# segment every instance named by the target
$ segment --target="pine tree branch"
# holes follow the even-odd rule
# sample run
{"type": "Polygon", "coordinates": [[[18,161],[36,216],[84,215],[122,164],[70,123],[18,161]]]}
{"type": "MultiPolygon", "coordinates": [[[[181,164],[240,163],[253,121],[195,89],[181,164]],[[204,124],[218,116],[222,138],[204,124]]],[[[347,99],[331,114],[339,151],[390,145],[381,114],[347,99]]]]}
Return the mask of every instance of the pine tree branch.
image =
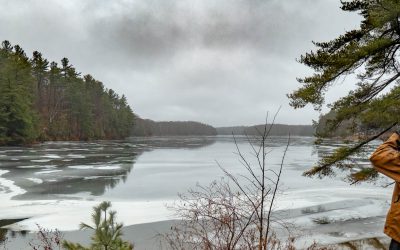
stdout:
{"type": "Polygon", "coordinates": [[[382,135],[389,131],[391,129],[399,123],[395,122],[387,128],[382,131],[374,136],[371,137],[354,146],[355,147],[345,147],[339,148],[339,151],[336,151],[336,154],[340,153],[339,157],[334,153],[328,156],[323,158],[318,165],[307,171],[302,174],[305,176],[311,177],[319,173],[320,177],[327,175],[332,172],[330,170],[333,165],[337,164],[342,161],[347,159],[350,156],[355,153],[364,146],[370,142],[378,138],[382,135]]]}

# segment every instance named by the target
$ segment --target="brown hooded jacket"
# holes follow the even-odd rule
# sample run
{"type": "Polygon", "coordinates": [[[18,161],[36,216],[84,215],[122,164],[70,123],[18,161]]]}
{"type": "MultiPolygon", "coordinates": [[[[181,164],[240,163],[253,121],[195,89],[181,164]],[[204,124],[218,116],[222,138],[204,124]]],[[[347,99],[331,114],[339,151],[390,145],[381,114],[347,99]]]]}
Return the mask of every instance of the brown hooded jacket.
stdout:
{"type": "Polygon", "coordinates": [[[395,184],[390,208],[386,218],[386,221],[384,229],[384,233],[396,241],[400,242],[400,184],[399,186],[400,178],[400,154],[399,150],[400,142],[400,137],[398,133],[393,133],[389,138],[389,139],[379,146],[371,156],[370,160],[377,171],[389,177],[395,181],[395,184]]]}

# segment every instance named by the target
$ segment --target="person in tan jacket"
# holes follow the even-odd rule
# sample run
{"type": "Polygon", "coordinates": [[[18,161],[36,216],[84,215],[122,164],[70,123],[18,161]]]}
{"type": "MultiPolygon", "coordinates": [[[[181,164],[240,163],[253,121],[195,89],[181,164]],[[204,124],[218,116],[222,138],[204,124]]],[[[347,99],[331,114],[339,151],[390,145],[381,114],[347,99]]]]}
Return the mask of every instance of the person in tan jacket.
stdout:
{"type": "Polygon", "coordinates": [[[389,236],[392,240],[390,244],[390,250],[400,250],[400,183],[400,136],[398,132],[396,132],[389,137],[389,139],[379,146],[371,156],[370,160],[377,171],[387,176],[395,181],[395,184],[392,198],[391,205],[386,218],[386,222],[384,228],[384,233],[389,236]]]}

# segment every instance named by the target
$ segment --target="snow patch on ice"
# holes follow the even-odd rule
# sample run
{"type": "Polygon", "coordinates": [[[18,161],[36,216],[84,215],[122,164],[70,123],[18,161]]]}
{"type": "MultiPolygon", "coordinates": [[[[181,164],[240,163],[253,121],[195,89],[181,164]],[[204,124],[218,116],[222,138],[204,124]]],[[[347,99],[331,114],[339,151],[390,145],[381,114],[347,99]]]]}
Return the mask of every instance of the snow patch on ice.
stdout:
{"type": "Polygon", "coordinates": [[[35,160],[31,160],[31,162],[40,162],[38,163],[43,162],[41,163],[45,162],[48,162],[52,160],[50,159],[37,159],[35,160]]]}
{"type": "MultiPolygon", "coordinates": [[[[26,203],[19,201],[20,205],[4,208],[2,208],[2,216],[12,216],[9,218],[21,217],[31,217],[31,218],[9,226],[6,228],[15,229],[31,230],[33,231],[37,230],[36,223],[45,228],[64,230],[78,230],[80,222],[90,222],[90,217],[93,207],[99,204],[102,201],[76,201],[66,200],[64,201],[48,201],[44,202],[39,201],[26,203]],[[25,208],[29,205],[29,209],[25,208]]],[[[165,204],[169,201],[154,201],[148,202],[140,201],[132,202],[114,201],[112,204],[112,209],[118,212],[118,219],[124,222],[124,225],[130,225],[174,219],[171,212],[166,209],[165,204]]]]}
{"type": "Polygon", "coordinates": [[[101,167],[97,167],[97,169],[102,170],[111,170],[120,169],[120,166],[103,166],[101,167]]]}
{"type": "Polygon", "coordinates": [[[8,170],[0,170],[0,187],[2,187],[2,189],[0,192],[0,200],[2,201],[0,204],[0,208],[7,203],[8,200],[17,195],[24,194],[26,191],[15,184],[14,181],[6,179],[2,177],[1,176],[9,172],[8,170]]]}
{"type": "Polygon", "coordinates": [[[45,158],[56,159],[62,158],[58,155],[54,154],[47,154],[41,157],[45,158]]]}
{"type": "Polygon", "coordinates": [[[43,182],[43,180],[38,178],[26,178],[26,179],[38,184],[44,183],[43,182]]]}
{"type": "Polygon", "coordinates": [[[87,158],[83,155],[77,154],[68,154],[67,157],[71,158],[80,159],[87,158]]]}
{"type": "Polygon", "coordinates": [[[92,169],[95,167],[88,165],[77,165],[75,166],[70,166],[67,168],[76,169],[92,169]]]}
{"type": "Polygon", "coordinates": [[[34,174],[48,174],[58,172],[62,172],[62,170],[48,170],[44,171],[37,172],[34,174]]]}

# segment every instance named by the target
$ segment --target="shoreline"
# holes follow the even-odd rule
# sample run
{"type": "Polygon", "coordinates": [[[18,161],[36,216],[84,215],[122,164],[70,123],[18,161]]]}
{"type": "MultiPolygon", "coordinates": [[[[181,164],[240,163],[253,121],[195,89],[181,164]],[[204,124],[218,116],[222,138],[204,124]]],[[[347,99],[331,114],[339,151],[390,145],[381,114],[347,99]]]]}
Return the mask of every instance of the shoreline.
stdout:
{"type": "MultiPolygon", "coordinates": [[[[132,225],[123,227],[123,238],[134,243],[136,249],[156,250],[160,248],[160,234],[167,233],[170,229],[172,225],[180,220],[169,220],[165,221],[161,221],[132,225]]],[[[355,239],[344,239],[340,240],[340,236],[336,242],[326,243],[303,235],[296,240],[295,243],[299,249],[305,249],[313,243],[314,241],[318,243],[318,246],[333,247],[336,249],[348,250],[357,249],[387,249],[391,239],[382,235],[359,237],[355,239]],[[307,241],[303,240],[308,237],[307,241]]],[[[30,242],[34,241],[37,232],[33,232],[9,233],[7,234],[7,240],[5,244],[6,249],[26,249],[30,242]]],[[[88,230],[74,230],[70,231],[61,231],[65,240],[76,242],[85,245],[89,245],[92,231],[88,230]]],[[[342,225],[342,226],[347,227],[352,225],[342,225]]],[[[346,224],[352,224],[350,223],[343,223],[346,224]]]]}

